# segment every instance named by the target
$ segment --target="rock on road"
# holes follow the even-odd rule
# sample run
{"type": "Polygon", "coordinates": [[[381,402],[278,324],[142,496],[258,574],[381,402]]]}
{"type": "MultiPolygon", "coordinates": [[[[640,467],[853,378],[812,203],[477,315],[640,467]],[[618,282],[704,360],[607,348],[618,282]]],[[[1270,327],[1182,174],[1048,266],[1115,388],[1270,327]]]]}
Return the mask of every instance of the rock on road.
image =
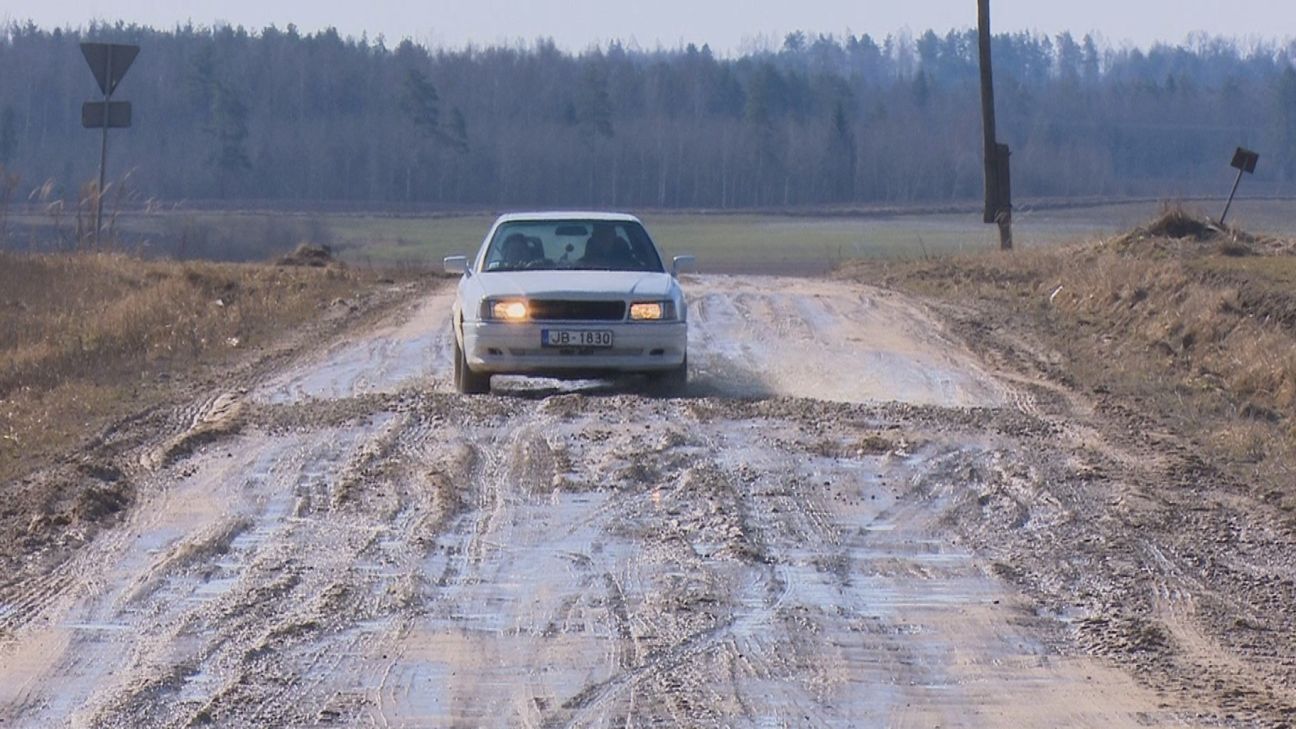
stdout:
{"type": "Polygon", "coordinates": [[[635,383],[571,383],[498,379],[496,396],[464,398],[449,390],[449,287],[377,328],[299,358],[257,382],[193,403],[186,432],[158,434],[121,467],[138,485],[139,501],[124,521],[79,552],[72,562],[0,603],[0,723],[4,726],[576,726],[1101,727],[1181,723],[1155,697],[1113,666],[1057,648],[1065,616],[1041,614],[948,531],[940,517],[957,497],[968,460],[1000,463],[1018,447],[998,419],[1021,417],[1011,386],[950,339],[922,307],[896,294],[835,280],[690,277],[692,385],[689,398],[653,399],[637,394],[635,383]]]}

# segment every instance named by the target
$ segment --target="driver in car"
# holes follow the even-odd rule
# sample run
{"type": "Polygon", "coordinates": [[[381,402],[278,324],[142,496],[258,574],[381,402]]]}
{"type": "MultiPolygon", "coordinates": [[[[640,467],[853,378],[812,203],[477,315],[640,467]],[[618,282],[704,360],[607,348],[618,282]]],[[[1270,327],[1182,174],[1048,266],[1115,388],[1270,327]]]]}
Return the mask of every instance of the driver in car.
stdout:
{"type": "Polygon", "coordinates": [[[632,268],[635,262],[628,243],[620,237],[612,226],[597,225],[588,241],[581,261],[584,266],[591,268],[603,268],[613,270],[632,268]]]}
{"type": "Polygon", "coordinates": [[[504,267],[511,269],[523,268],[537,259],[534,249],[529,245],[525,236],[519,233],[515,233],[507,237],[502,246],[502,260],[504,267]]]}

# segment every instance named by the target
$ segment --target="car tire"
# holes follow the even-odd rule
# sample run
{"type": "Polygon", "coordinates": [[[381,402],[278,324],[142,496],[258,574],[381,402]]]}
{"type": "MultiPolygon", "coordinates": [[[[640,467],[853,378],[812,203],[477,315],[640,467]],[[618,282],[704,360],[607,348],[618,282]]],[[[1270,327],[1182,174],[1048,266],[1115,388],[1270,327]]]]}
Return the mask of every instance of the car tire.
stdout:
{"type": "Polygon", "coordinates": [[[457,392],[464,394],[486,394],[490,392],[490,375],[486,374],[473,372],[466,362],[466,356],[456,337],[454,343],[454,382],[457,392]]]}
{"type": "Polygon", "coordinates": [[[650,390],[656,395],[666,397],[676,397],[684,394],[687,388],[688,374],[688,363],[686,354],[683,362],[678,367],[664,371],[649,373],[648,380],[650,390]]]}

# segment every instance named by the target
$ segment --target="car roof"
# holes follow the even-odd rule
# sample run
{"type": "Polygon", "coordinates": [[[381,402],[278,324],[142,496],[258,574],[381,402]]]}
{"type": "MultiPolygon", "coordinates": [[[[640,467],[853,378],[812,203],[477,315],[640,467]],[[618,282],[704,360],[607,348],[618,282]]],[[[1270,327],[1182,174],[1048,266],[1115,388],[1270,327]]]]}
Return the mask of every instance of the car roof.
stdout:
{"type": "Polygon", "coordinates": [[[522,221],[582,220],[625,222],[641,222],[638,218],[630,214],[611,212],[585,211],[545,211],[541,212],[517,212],[501,215],[496,221],[496,225],[504,223],[522,221]]]}

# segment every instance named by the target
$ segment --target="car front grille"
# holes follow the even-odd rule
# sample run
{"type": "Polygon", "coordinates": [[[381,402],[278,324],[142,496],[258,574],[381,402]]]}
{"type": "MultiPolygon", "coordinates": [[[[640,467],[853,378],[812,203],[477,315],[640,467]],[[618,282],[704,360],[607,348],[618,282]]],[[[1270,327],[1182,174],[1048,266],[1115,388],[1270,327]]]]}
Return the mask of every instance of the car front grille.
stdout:
{"type": "Polygon", "coordinates": [[[619,321],[624,319],[626,304],[622,301],[542,300],[530,300],[528,304],[530,319],[544,321],[558,320],[565,321],[619,321]]]}

